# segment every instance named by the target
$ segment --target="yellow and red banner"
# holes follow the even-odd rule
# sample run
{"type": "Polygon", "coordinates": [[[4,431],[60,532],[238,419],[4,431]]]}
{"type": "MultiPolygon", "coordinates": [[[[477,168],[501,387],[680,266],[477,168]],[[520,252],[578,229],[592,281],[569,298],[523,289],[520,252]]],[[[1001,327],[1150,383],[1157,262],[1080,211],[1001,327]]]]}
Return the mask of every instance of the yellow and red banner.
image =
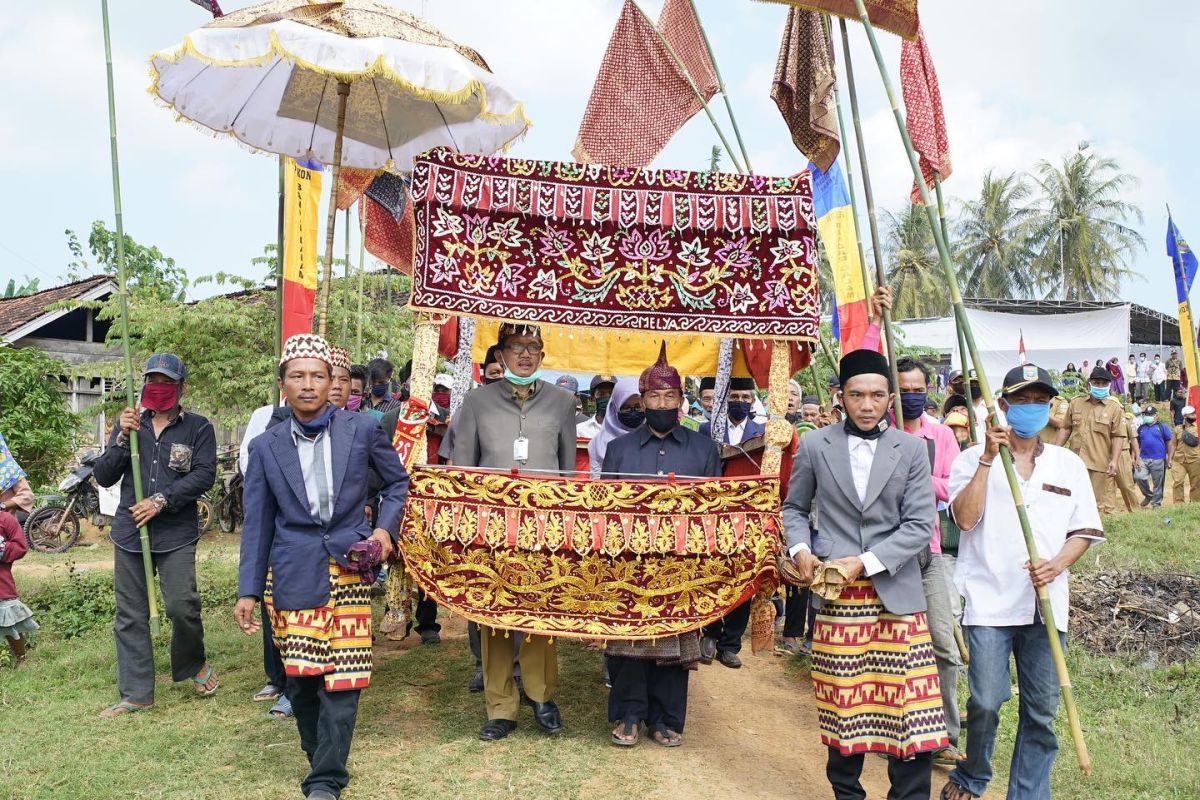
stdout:
{"type": "Polygon", "coordinates": [[[321,171],[287,158],[284,163],[284,214],[282,340],[286,341],[291,335],[311,332],[315,294],[317,286],[318,216],[321,187],[321,171]]]}
{"type": "Polygon", "coordinates": [[[854,217],[846,183],[840,165],[835,161],[828,172],[823,172],[810,161],[809,168],[812,175],[813,200],[819,235],[832,269],[840,345],[843,354],[860,348],[869,325],[868,303],[854,217]]]}

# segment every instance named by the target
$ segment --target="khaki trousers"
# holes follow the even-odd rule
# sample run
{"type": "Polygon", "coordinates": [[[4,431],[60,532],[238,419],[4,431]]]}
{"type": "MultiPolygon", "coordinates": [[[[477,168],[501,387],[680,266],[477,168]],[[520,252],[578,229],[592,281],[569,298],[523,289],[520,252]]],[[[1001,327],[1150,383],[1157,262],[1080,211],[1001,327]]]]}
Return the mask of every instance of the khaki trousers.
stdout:
{"type": "Polygon", "coordinates": [[[1089,470],[1089,476],[1099,511],[1103,515],[1109,515],[1115,513],[1116,509],[1110,501],[1109,488],[1112,478],[1108,475],[1106,470],[1097,471],[1089,470]]]}
{"type": "Polygon", "coordinates": [[[1195,460],[1185,464],[1176,458],[1172,469],[1173,487],[1173,503],[1185,503],[1184,489],[1185,481],[1190,483],[1189,492],[1187,499],[1192,502],[1200,502],[1200,460],[1195,460]]]}
{"type": "MultiPolygon", "coordinates": [[[[513,662],[514,640],[511,634],[480,625],[485,699],[488,719],[517,720],[521,696],[513,678],[513,662]]],[[[557,687],[558,675],[557,649],[549,637],[526,634],[520,646],[518,655],[524,691],[531,700],[542,703],[552,700],[557,687]]]]}
{"type": "Polygon", "coordinates": [[[1108,500],[1109,505],[1115,509],[1120,509],[1123,504],[1127,510],[1134,510],[1138,508],[1142,499],[1133,480],[1132,473],[1132,459],[1126,451],[1120,455],[1118,462],[1118,470],[1114,485],[1110,483],[1111,490],[1108,500]]]}

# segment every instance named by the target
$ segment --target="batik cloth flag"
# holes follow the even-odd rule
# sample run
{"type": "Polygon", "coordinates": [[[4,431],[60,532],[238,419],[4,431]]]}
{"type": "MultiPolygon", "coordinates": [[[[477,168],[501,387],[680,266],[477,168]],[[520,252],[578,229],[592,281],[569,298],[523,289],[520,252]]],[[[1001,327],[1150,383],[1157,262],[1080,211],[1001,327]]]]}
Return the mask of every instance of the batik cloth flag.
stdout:
{"type": "Polygon", "coordinates": [[[398,542],[408,571],[429,597],[467,619],[490,627],[553,636],[624,640],[663,637],[698,630],[761,592],[770,594],[778,583],[775,555],[782,551],[778,479],[735,479],[595,481],[449,468],[418,467],[413,470],[398,542]]]}
{"type": "Polygon", "coordinates": [[[868,300],[864,279],[855,221],[846,183],[839,163],[835,161],[827,173],[810,164],[812,179],[814,212],[817,219],[817,226],[832,272],[836,301],[835,312],[838,325],[838,336],[843,354],[860,348],[869,325],[868,300]]]}
{"type": "MultiPolygon", "coordinates": [[[[864,4],[873,27],[885,29],[908,40],[916,37],[919,29],[918,0],[865,0],[864,4]]],[[[762,0],[835,15],[856,21],[860,20],[855,0],[762,0]]]]}
{"type": "Polygon", "coordinates": [[[1167,254],[1172,258],[1177,295],[1178,309],[1178,319],[1184,358],[1184,365],[1187,369],[1189,381],[1188,403],[1194,407],[1200,407],[1200,356],[1198,352],[1197,337],[1189,307],[1189,294],[1197,273],[1198,260],[1169,215],[1167,238],[1167,254]]]}
{"type": "Polygon", "coordinates": [[[815,341],[820,318],[810,180],[807,172],[788,178],[640,169],[477,156],[439,148],[418,159],[412,176],[417,238],[411,304],[415,310],[580,327],[815,341]]]}
{"type": "Polygon", "coordinates": [[[218,0],[191,0],[194,4],[198,5],[211,13],[215,19],[224,15],[218,4],[218,0]]]}
{"type": "Polygon", "coordinates": [[[835,94],[836,79],[830,42],[817,12],[794,9],[789,10],[770,94],[788,127],[795,146],[822,171],[827,171],[837,158],[840,148],[838,121],[835,94]]]}
{"type": "Polygon", "coordinates": [[[376,170],[343,167],[339,172],[339,181],[336,199],[337,210],[345,210],[351,207],[354,203],[358,202],[368,187],[380,173],[376,170]]]}
{"type": "Polygon", "coordinates": [[[666,0],[659,18],[658,30],[631,0],[625,1],[598,73],[572,154],[576,161],[626,167],[643,167],[652,161],[684,123],[704,107],[695,92],[699,91],[706,103],[718,91],[719,83],[690,0],[666,0]]]}
{"type": "MultiPolygon", "coordinates": [[[[935,174],[944,182],[951,174],[952,168],[943,107],[936,72],[923,30],[919,30],[915,41],[903,41],[901,48],[901,81],[906,113],[906,126],[914,148],[919,155],[919,162],[926,185],[932,188],[935,174]]],[[[919,189],[914,182],[911,198],[913,203],[921,203],[919,189]]]]}
{"type": "Polygon", "coordinates": [[[7,491],[17,484],[21,479],[26,477],[26,473],[20,466],[13,456],[2,434],[0,434],[0,492],[7,491]]]}
{"type": "Polygon", "coordinates": [[[366,219],[365,246],[368,252],[405,275],[412,275],[414,236],[414,221],[412,203],[408,201],[407,185],[403,179],[391,173],[382,172],[372,181],[365,191],[364,200],[366,219]]]}
{"type": "Polygon", "coordinates": [[[318,216],[321,188],[321,170],[308,164],[304,165],[285,157],[284,172],[284,238],[283,261],[282,341],[286,342],[294,334],[311,332],[315,295],[317,284],[318,216]]]}

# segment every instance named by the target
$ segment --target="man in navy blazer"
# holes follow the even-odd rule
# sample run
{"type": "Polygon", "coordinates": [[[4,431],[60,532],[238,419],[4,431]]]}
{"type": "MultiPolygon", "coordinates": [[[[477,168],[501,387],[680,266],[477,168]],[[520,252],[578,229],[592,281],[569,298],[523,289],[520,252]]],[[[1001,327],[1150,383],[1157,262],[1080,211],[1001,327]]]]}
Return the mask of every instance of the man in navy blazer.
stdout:
{"type": "Polygon", "coordinates": [[[409,478],[397,454],[374,419],[342,410],[327,402],[332,375],[329,347],[321,337],[303,333],[287,340],[278,377],[293,417],[276,426],[252,440],[244,489],[245,518],[242,535],[238,601],[234,614],[244,634],[254,634],[259,628],[252,615],[257,601],[263,601],[284,659],[287,685],[303,748],[312,768],[301,786],[308,800],[335,800],[350,780],[346,767],[356,717],[359,692],[369,684],[371,660],[370,587],[347,558],[352,546],[371,538],[377,542],[383,560],[393,551],[409,478]],[[366,518],[368,465],[382,477],[375,530],[366,518]]]}
{"type": "MultiPolygon", "coordinates": [[[[723,443],[729,445],[739,445],[752,439],[765,436],[765,426],[754,419],[752,410],[755,399],[755,381],[748,377],[735,377],[730,379],[727,406],[727,423],[723,443]]],[[[705,422],[700,427],[699,432],[706,436],[711,436],[711,422],[705,422]]]]}

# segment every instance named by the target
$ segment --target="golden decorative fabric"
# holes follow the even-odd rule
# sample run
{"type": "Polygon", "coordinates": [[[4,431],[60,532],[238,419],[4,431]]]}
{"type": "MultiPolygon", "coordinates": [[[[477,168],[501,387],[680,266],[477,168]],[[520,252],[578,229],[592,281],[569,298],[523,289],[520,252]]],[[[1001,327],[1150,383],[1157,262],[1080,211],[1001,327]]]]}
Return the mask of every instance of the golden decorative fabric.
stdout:
{"type": "Polygon", "coordinates": [[[476,470],[417,468],[412,471],[408,500],[400,531],[400,546],[410,573],[428,595],[466,618],[491,627],[554,636],[627,640],[661,637],[694,631],[721,617],[759,591],[771,592],[777,583],[775,558],[782,546],[778,479],[655,481],[597,481],[514,475],[476,470]]]}
{"type": "MultiPolygon", "coordinates": [[[[910,40],[916,37],[919,29],[918,0],[863,0],[872,26],[884,29],[910,40]]],[[[860,20],[855,0],[759,0],[763,2],[771,2],[835,15],[856,21],[860,20]]]]}

